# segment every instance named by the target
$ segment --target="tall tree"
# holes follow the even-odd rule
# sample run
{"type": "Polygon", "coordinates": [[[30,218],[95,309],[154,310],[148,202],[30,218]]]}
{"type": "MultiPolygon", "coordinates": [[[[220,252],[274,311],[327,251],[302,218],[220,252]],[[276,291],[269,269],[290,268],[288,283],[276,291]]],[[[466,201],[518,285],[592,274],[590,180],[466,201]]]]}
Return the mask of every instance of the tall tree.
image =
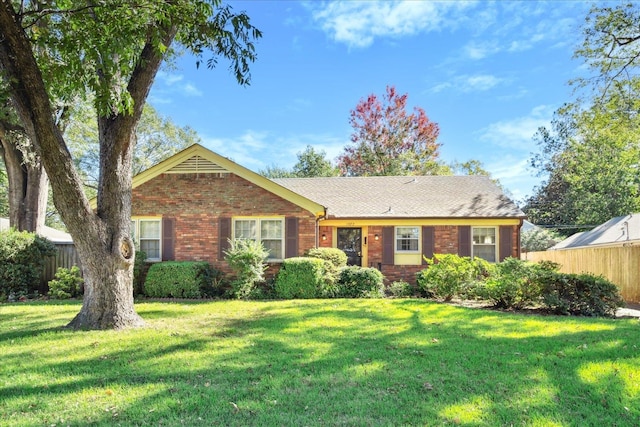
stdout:
{"type": "Polygon", "coordinates": [[[338,176],[339,171],[326,157],[326,153],[324,150],[316,151],[312,146],[308,145],[304,151],[296,153],[298,160],[291,170],[275,165],[270,166],[263,170],[259,171],[260,174],[268,178],[288,178],[325,177],[338,176]]]}
{"type": "Polygon", "coordinates": [[[326,177],[337,176],[339,172],[326,157],[326,153],[324,150],[316,151],[312,146],[308,145],[304,151],[297,153],[298,162],[294,165],[292,170],[295,177],[326,177]]]}
{"type": "Polygon", "coordinates": [[[14,108],[51,181],[54,203],[70,232],[82,261],[85,289],[82,309],[68,326],[76,328],[123,328],[144,324],[133,305],[132,272],[135,253],[130,234],[132,160],[135,143],[134,132],[153,81],[163,60],[170,57],[174,42],[197,55],[199,65],[206,50],[213,55],[206,63],[213,67],[219,58],[227,58],[239,83],[248,84],[250,62],[256,59],[253,42],[262,34],[250,24],[247,14],[234,14],[229,6],[221,6],[218,1],[190,0],[159,1],[155,0],[116,0],[94,3],[70,0],[48,4],[47,10],[40,10],[34,2],[16,3],[4,0],[0,4],[0,68],[14,108]],[[95,212],[90,206],[63,135],[55,120],[53,99],[69,99],[88,90],[94,94],[100,146],[100,171],[95,212]],[[48,24],[41,27],[34,24],[44,21],[48,24]],[[41,54],[41,46],[48,54],[41,54]]]}
{"type": "Polygon", "coordinates": [[[443,166],[438,160],[440,144],[436,141],[440,131],[438,125],[430,120],[422,108],[416,106],[411,114],[407,112],[407,94],[398,94],[394,86],[387,86],[386,92],[380,100],[374,93],[360,101],[350,115],[350,123],[354,130],[351,136],[351,144],[345,147],[343,154],[338,157],[338,165],[343,176],[413,175],[439,174],[443,166]]]}

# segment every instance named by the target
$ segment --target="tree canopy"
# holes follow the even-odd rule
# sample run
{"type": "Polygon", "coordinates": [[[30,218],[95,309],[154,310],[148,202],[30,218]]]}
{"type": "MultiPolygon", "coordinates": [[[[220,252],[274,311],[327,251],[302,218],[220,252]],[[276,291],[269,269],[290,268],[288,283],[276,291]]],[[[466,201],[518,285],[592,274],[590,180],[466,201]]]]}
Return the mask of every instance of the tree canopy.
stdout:
{"type": "Polygon", "coordinates": [[[195,54],[197,64],[213,67],[222,59],[227,60],[239,84],[249,84],[249,64],[256,59],[254,43],[261,35],[244,13],[234,13],[231,7],[216,0],[112,0],[94,3],[71,0],[55,2],[0,2],[0,69],[3,88],[42,163],[51,182],[54,203],[73,238],[82,262],[85,290],[82,309],[69,326],[76,328],[123,328],[143,324],[133,307],[132,274],[135,251],[130,234],[132,162],[135,143],[134,131],[140,120],[145,102],[154,79],[163,61],[170,61],[179,48],[195,54]],[[56,114],[58,105],[67,105],[88,93],[92,95],[100,149],[96,210],[91,208],[56,114]]]}
{"type": "Polygon", "coordinates": [[[350,123],[353,128],[351,143],[344,148],[344,153],[338,157],[338,166],[342,175],[347,176],[408,175],[423,175],[438,174],[443,165],[438,161],[440,145],[437,141],[439,130],[438,124],[430,120],[422,108],[416,106],[410,114],[407,110],[408,94],[398,94],[394,86],[387,86],[385,94],[380,99],[375,93],[360,101],[350,115],[350,123]]]}
{"type": "Polygon", "coordinates": [[[331,161],[326,158],[326,152],[322,150],[317,151],[308,144],[304,151],[297,153],[298,162],[290,170],[274,165],[260,171],[260,174],[268,178],[293,178],[326,177],[337,176],[339,172],[337,168],[332,165],[331,161]]]}

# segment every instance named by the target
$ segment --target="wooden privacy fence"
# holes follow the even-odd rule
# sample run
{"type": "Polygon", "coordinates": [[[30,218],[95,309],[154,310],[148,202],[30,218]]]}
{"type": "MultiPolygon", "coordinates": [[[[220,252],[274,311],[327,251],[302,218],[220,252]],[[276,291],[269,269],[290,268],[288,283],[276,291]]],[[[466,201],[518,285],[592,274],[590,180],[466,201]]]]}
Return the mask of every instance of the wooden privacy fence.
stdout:
{"type": "Polygon", "coordinates": [[[41,279],[41,289],[46,290],[47,283],[54,278],[58,267],[70,268],[74,265],[81,266],[79,257],[73,243],[56,243],[56,255],[46,259],[41,279]]]}
{"type": "Polygon", "coordinates": [[[555,262],[561,265],[560,271],[566,273],[589,273],[603,276],[618,286],[621,294],[626,302],[640,303],[640,246],[627,246],[623,247],[583,248],[522,253],[522,258],[533,261],[539,261],[546,260],[555,262]]]}

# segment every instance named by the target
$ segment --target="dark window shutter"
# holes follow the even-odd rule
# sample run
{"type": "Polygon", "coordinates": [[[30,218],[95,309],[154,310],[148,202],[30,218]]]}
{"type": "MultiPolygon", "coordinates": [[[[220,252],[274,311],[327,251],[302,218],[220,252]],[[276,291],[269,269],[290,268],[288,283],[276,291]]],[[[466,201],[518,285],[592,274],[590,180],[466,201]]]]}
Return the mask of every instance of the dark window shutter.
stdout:
{"type": "Polygon", "coordinates": [[[502,261],[506,258],[512,256],[512,248],[513,244],[512,235],[512,226],[501,226],[499,230],[499,260],[502,261]]]}
{"type": "Polygon", "coordinates": [[[294,217],[287,217],[285,220],[285,258],[289,258],[298,256],[298,218],[294,217]]]}
{"type": "Polygon", "coordinates": [[[435,228],[432,226],[422,226],[422,256],[423,254],[422,263],[423,265],[427,265],[426,264],[425,258],[431,259],[433,257],[435,249],[435,228]]]}
{"type": "Polygon", "coordinates": [[[394,235],[394,227],[389,226],[382,228],[382,263],[386,265],[394,265],[394,246],[395,242],[394,235]]]}
{"type": "Polygon", "coordinates": [[[471,256],[471,226],[458,226],[458,256],[471,256]]]}
{"type": "Polygon", "coordinates": [[[175,218],[162,218],[162,261],[167,261],[175,259],[175,218]]]}
{"type": "Polygon", "coordinates": [[[227,218],[221,217],[219,220],[218,250],[218,260],[224,260],[225,254],[224,252],[229,248],[229,240],[231,237],[231,218],[227,218]]]}

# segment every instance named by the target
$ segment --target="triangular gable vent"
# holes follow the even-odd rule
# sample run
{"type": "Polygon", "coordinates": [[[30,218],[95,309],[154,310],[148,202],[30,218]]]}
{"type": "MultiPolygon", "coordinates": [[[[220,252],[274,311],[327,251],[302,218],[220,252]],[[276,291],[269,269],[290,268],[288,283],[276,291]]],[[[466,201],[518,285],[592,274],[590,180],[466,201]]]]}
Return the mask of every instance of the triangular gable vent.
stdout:
{"type": "Polygon", "coordinates": [[[221,166],[197,155],[196,155],[175,166],[167,171],[165,173],[178,173],[182,174],[189,173],[228,173],[230,172],[221,166]]]}

